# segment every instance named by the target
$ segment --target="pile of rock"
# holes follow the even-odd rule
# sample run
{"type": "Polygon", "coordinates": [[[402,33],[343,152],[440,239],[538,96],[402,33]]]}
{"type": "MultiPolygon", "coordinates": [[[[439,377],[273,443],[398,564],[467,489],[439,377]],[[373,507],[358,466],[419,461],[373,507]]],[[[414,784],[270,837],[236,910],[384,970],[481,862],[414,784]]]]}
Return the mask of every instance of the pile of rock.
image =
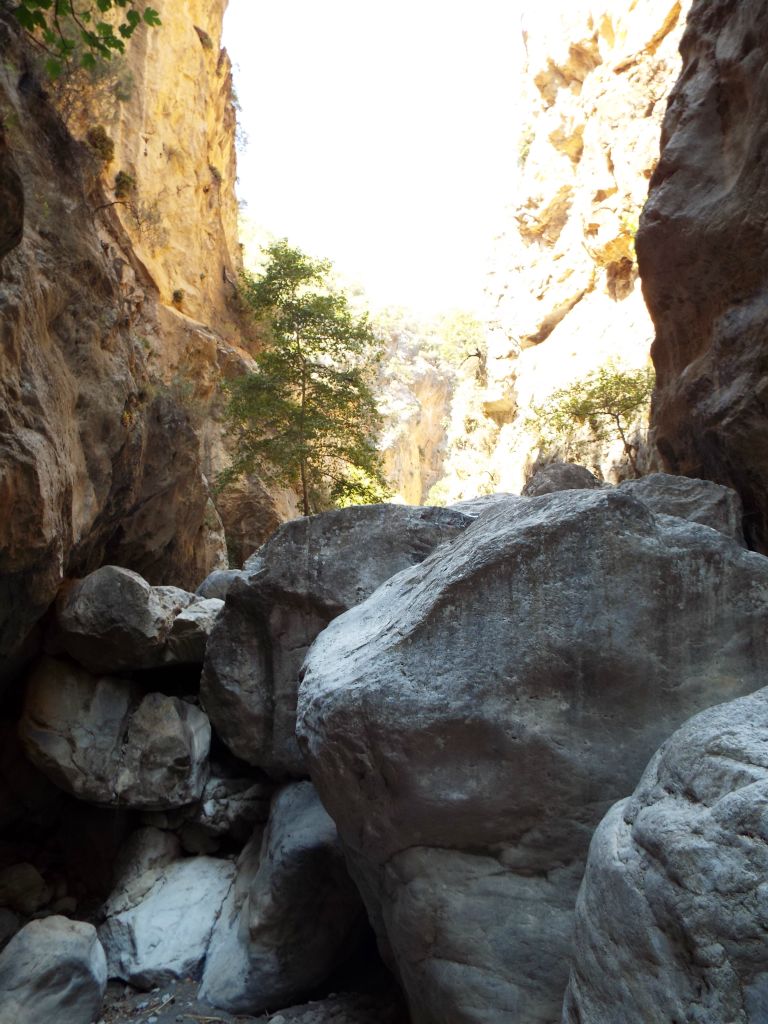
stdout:
{"type": "MultiPolygon", "coordinates": [[[[34,856],[0,873],[0,926],[11,939],[0,960],[17,1023],[62,999],[46,966],[56,947],[82,992],[67,1024],[90,1024],[107,975],[144,989],[195,976],[205,1003],[239,1015],[275,1011],[318,993],[362,940],[366,913],[418,1024],[538,1023],[559,1021],[578,917],[576,953],[565,1018],[598,1024],[685,1014],[705,958],[718,1021],[739,1001],[763,1008],[759,948],[760,803],[768,761],[746,724],[766,718],[764,694],[694,720],[652,764],[634,798],[612,810],[597,832],[577,909],[591,836],[612,803],[632,792],[654,750],[693,714],[761,687],[768,650],[768,559],[743,547],[738,500],[726,487],[657,475],[616,488],[601,486],[577,466],[545,469],[524,496],[495,496],[455,510],[377,506],[332,512],[287,524],[237,572],[215,573],[193,594],[148,584],[129,571],[109,566],[64,589],[52,614],[44,657],[30,670],[18,732],[28,758],[46,778],[42,792],[121,823],[107,891],[96,909],[71,902],[34,856]],[[632,964],[638,947],[666,961],[645,980],[632,964]],[[633,930],[620,942],[616,930],[629,913],[633,930]],[[97,924],[66,922],[57,910],[97,924]],[[690,876],[685,894],[673,887],[690,876]]],[[[288,1015],[287,1019],[333,1020],[338,998],[288,1015]]]]}

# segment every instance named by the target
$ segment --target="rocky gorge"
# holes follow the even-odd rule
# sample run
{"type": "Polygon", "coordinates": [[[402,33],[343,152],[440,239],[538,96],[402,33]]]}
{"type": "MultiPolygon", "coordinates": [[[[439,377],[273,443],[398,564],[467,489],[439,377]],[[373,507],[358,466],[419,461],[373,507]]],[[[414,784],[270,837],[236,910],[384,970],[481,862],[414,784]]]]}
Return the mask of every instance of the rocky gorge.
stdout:
{"type": "MultiPolygon", "coordinates": [[[[652,352],[658,375],[642,476],[630,480],[563,462],[509,472],[509,486],[440,507],[416,502],[353,506],[295,519],[289,496],[252,481],[220,493],[210,483],[226,456],[215,382],[250,363],[231,284],[237,272],[229,69],[219,45],[224,4],[161,5],[170,48],[155,61],[149,35],[131,53],[132,99],[116,102],[113,81],[92,104],[115,144],[110,162],[94,153],[76,96],[48,96],[17,26],[0,8],[0,320],[3,336],[0,744],[0,1024],[159,1024],[267,1019],[277,1024],[648,1024],[760,1024],[768,1018],[766,911],[768,576],[763,520],[760,321],[763,249],[760,143],[768,3],[637,1],[622,20],[590,3],[537,86],[546,110],[536,124],[581,177],[594,120],[567,137],[556,130],[582,93],[614,96],[605,78],[634,74],[661,91],[678,39],[684,64],[661,128],[661,161],[641,160],[651,187],[637,239],[637,268],[616,206],[590,235],[601,282],[569,306],[560,293],[584,270],[574,219],[562,218],[561,259],[580,264],[525,300],[530,330],[516,355],[519,390],[527,355],[557,336],[575,347],[586,334],[591,306],[640,300],[637,270],[657,335],[652,352]],[[134,181],[128,203],[113,199],[119,169],[134,181]],[[603,290],[625,267],[629,290],[606,300],[603,290]],[[162,90],[170,66],[180,69],[177,102],[162,90]],[[553,303],[563,315],[536,341],[553,303]],[[565,329],[580,305],[586,318],[574,335],[565,329]],[[172,183],[185,158],[196,172],[172,183]]],[[[662,114],[654,102],[638,147],[645,153],[662,114]]]]}

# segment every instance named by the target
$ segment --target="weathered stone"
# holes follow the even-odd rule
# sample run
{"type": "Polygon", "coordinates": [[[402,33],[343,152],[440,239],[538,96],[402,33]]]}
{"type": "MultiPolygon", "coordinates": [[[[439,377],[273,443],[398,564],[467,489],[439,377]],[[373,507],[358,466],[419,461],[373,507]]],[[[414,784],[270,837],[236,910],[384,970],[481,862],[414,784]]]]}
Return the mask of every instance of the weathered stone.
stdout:
{"type": "Polygon", "coordinates": [[[58,916],[52,916],[28,924],[14,936],[0,955],[0,1020],[9,1024],[41,1024],[48,1021],[57,1024],[89,1024],[98,1019],[107,981],[105,954],[92,925],[58,916]]]}
{"type": "Polygon", "coordinates": [[[24,189],[7,144],[4,129],[0,126],[0,260],[22,242],[24,224],[24,189]]]}
{"type": "Polygon", "coordinates": [[[654,512],[671,515],[708,526],[721,532],[745,547],[742,526],[742,507],[738,494],[730,488],[706,481],[660,473],[655,473],[642,478],[623,482],[619,487],[644,504],[654,512]]]}
{"type": "Polygon", "coordinates": [[[768,559],[744,550],[716,530],[652,512],[620,490],[565,491],[500,508],[481,517],[451,544],[387,582],[365,602],[329,624],[308,653],[299,702],[298,735],[325,806],[336,821],[350,864],[383,947],[400,975],[416,1024],[510,1021],[519,1024],[557,1020],[565,987],[573,905],[592,829],[612,802],[631,791],[654,749],[693,712],[761,685],[768,645],[768,559]]]}
{"type": "Polygon", "coordinates": [[[184,805],[199,799],[207,779],[210,727],[207,717],[196,707],[179,699],[152,692],[142,698],[139,689],[122,679],[95,677],[68,663],[48,658],[42,661],[30,676],[19,733],[28,757],[56,785],[85,801],[149,809],[184,805]]]}
{"type": "Polygon", "coordinates": [[[295,710],[299,671],[306,651],[319,632],[337,615],[367,597],[378,585],[400,570],[421,561],[437,545],[458,535],[472,520],[449,509],[377,505],[344,509],[288,522],[246,564],[247,576],[233,584],[208,645],[201,687],[201,700],[219,736],[238,757],[277,776],[307,774],[295,740],[295,710]]]}
{"type": "Polygon", "coordinates": [[[570,489],[595,489],[601,486],[600,481],[588,470],[584,466],[568,463],[555,462],[545,466],[538,470],[526,484],[521,492],[523,496],[533,497],[570,489]]]}
{"type": "Polygon", "coordinates": [[[212,931],[232,882],[235,868],[231,861],[202,857],[194,857],[146,872],[112,895],[105,907],[106,921],[98,931],[107,956],[109,976],[120,978],[140,988],[149,988],[172,979],[198,975],[205,957],[212,931]]]}
{"type": "Polygon", "coordinates": [[[224,601],[217,598],[208,598],[193,601],[174,618],[163,655],[166,662],[179,664],[190,663],[203,663],[206,644],[216,620],[224,605],[224,601]]]}
{"type": "Polygon", "coordinates": [[[0,871],[0,906],[27,915],[31,915],[49,902],[51,897],[51,892],[40,872],[30,863],[18,863],[0,871]]]}
{"type": "Polygon", "coordinates": [[[65,587],[56,603],[57,644],[71,656],[91,671],[106,672],[145,668],[162,664],[165,645],[175,616],[194,600],[193,596],[175,588],[153,588],[137,573],[114,566],[104,566],[86,577],[65,587]]]}
{"type": "Polygon", "coordinates": [[[689,721],[659,749],[632,797],[613,806],[595,833],[577,906],[575,953],[563,1019],[568,1024],[646,1024],[651,1021],[677,1021],[681,1024],[762,1024],[768,1011],[765,879],[768,875],[768,822],[764,813],[768,796],[768,689],[706,711],[689,721]]]}
{"type": "Polygon", "coordinates": [[[510,500],[508,499],[520,500],[518,496],[507,493],[496,493],[498,494],[484,495],[475,498],[467,499],[451,504],[450,508],[472,518],[476,518],[503,502],[510,500]]]}
{"type": "Polygon", "coordinates": [[[761,155],[768,140],[768,84],[761,72],[768,58],[768,3],[760,0],[744,5],[721,0],[694,0],[681,44],[683,69],[670,97],[662,131],[660,160],[653,175],[637,238],[637,252],[645,297],[657,332],[652,350],[657,384],[652,413],[657,445],[669,471],[712,480],[735,488],[743,501],[748,543],[759,550],[768,551],[768,378],[765,371],[768,354],[768,255],[761,231],[768,207],[768,167],[761,155]]]}
{"type": "Polygon", "coordinates": [[[242,578],[243,574],[242,570],[226,569],[219,569],[210,574],[198,587],[195,592],[197,596],[206,599],[218,598],[224,600],[229,589],[235,580],[242,578]]]}
{"type": "Polygon", "coordinates": [[[376,993],[344,993],[317,1000],[301,1005],[281,1009],[279,1013],[270,1016],[270,1024],[407,1024],[407,1012],[396,995],[376,993]]]}
{"type": "Polygon", "coordinates": [[[200,997],[231,1012],[259,1013],[270,1007],[289,1004],[305,996],[323,982],[345,953],[363,914],[361,900],[348,874],[335,826],[325,811],[311,782],[287,785],[274,800],[266,833],[258,831],[239,858],[237,879],[214,930],[205,967],[200,997]]]}
{"type": "Polygon", "coordinates": [[[0,908],[0,950],[2,950],[11,938],[20,930],[21,924],[21,920],[17,914],[5,908],[0,908]]]}

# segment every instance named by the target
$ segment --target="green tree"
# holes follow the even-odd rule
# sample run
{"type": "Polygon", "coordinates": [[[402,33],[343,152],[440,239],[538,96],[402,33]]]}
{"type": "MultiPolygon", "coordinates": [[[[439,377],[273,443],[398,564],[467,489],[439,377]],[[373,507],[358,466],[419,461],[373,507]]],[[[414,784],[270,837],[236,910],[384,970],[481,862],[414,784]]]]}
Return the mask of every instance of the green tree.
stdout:
{"type": "Polygon", "coordinates": [[[282,239],[265,249],[266,265],[261,276],[243,275],[242,297],[266,336],[265,348],[255,357],[255,371],[228,383],[227,421],[234,441],[234,459],[222,479],[222,485],[250,471],[299,491],[305,516],[331,506],[380,501],[387,496],[375,442],[381,420],[371,388],[372,373],[378,354],[378,343],[366,316],[354,314],[346,297],[329,284],[330,263],[312,259],[282,239]]]}
{"type": "Polygon", "coordinates": [[[533,414],[526,422],[526,426],[538,435],[540,446],[544,450],[555,451],[567,458],[583,458],[586,452],[605,442],[620,440],[633,471],[638,477],[637,446],[630,439],[632,423],[650,401],[654,385],[654,373],[650,367],[632,372],[622,370],[609,363],[569,386],[554,392],[539,406],[533,406],[533,414]]]}
{"type": "Polygon", "coordinates": [[[8,6],[21,25],[47,53],[46,69],[51,78],[57,78],[68,63],[74,62],[87,69],[94,69],[99,61],[109,61],[113,56],[124,52],[126,43],[140,25],[160,26],[160,17],[156,10],[136,0],[31,0],[19,0],[18,4],[4,0],[3,5],[8,6]],[[117,12],[108,21],[103,18],[111,12],[117,12]]]}

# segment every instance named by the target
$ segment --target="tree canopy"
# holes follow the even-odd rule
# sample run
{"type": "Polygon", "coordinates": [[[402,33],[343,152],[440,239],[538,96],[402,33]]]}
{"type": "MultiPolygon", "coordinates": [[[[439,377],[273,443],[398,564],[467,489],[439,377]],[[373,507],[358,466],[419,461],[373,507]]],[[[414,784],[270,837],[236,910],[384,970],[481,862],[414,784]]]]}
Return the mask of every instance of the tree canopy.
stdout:
{"type": "Polygon", "coordinates": [[[255,371],[228,383],[227,421],[234,444],[233,462],[222,478],[223,485],[250,471],[268,480],[298,489],[305,516],[329,507],[383,500],[387,495],[375,442],[382,421],[372,392],[372,375],[378,354],[378,343],[366,316],[354,313],[345,295],[330,284],[331,265],[326,261],[314,260],[282,239],[265,249],[266,264],[261,276],[243,275],[241,292],[246,305],[265,334],[264,348],[255,357],[255,371]]]}
{"type": "Polygon", "coordinates": [[[589,449],[601,443],[620,440],[634,474],[639,475],[637,463],[637,445],[630,440],[632,422],[650,401],[654,385],[654,373],[650,367],[634,371],[626,371],[609,364],[598,369],[568,387],[554,391],[541,406],[533,406],[533,413],[526,425],[538,435],[540,445],[545,450],[554,451],[567,458],[583,458],[589,449]]]}
{"type": "Polygon", "coordinates": [[[74,62],[87,69],[95,68],[99,61],[109,61],[113,56],[124,52],[126,43],[140,25],[155,27],[161,24],[158,11],[136,0],[82,0],[76,4],[74,0],[21,0],[11,6],[12,12],[22,26],[47,53],[46,70],[52,78],[58,77],[68,62],[74,62]]]}

